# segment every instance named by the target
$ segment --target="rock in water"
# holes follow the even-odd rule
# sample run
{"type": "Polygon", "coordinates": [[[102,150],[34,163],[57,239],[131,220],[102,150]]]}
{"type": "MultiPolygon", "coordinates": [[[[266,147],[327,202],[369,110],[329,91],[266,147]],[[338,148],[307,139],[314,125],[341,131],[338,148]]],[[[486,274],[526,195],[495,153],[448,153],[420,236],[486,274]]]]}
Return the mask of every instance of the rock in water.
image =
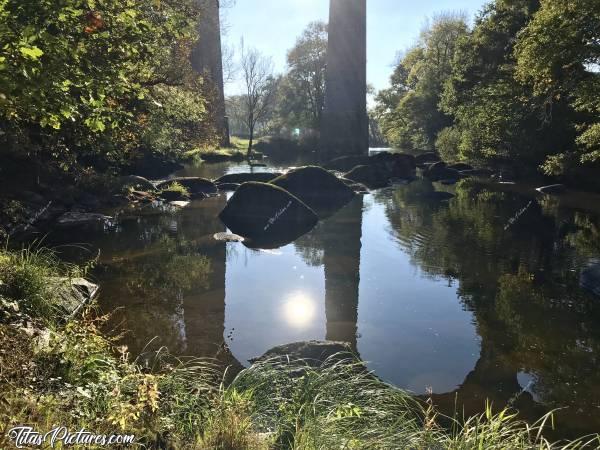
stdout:
{"type": "Polygon", "coordinates": [[[431,181],[450,180],[452,179],[457,180],[462,177],[461,173],[455,169],[448,168],[445,163],[439,162],[435,163],[423,172],[423,176],[431,180],[431,181]]]}
{"type": "Polygon", "coordinates": [[[150,192],[155,190],[155,186],[152,182],[145,178],[140,176],[131,175],[125,176],[120,178],[121,189],[125,188],[130,187],[144,191],[150,191],[150,192]]]}
{"type": "Polygon", "coordinates": [[[244,238],[241,236],[235,234],[223,232],[219,232],[221,233],[217,233],[213,236],[215,240],[222,242],[244,242],[244,238]]]}
{"type": "Polygon", "coordinates": [[[267,183],[281,175],[281,173],[259,172],[255,173],[244,173],[228,174],[221,177],[215,180],[215,184],[221,185],[222,184],[240,183],[251,182],[258,182],[267,183]]]}
{"type": "Polygon", "coordinates": [[[370,164],[374,164],[382,166],[388,173],[390,178],[403,178],[408,179],[415,175],[416,165],[415,157],[411,155],[399,153],[381,152],[370,157],[370,164]]]}
{"type": "Polygon", "coordinates": [[[377,188],[388,187],[390,178],[388,171],[384,168],[378,165],[364,165],[356,167],[344,175],[345,178],[364,185],[370,188],[377,188]]]}
{"type": "Polygon", "coordinates": [[[346,172],[352,169],[357,166],[362,165],[369,165],[370,161],[369,157],[365,155],[352,155],[348,156],[344,156],[336,158],[328,162],[325,166],[327,169],[340,171],[342,172],[346,172]]]}
{"type": "Polygon", "coordinates": [[[303,341],[279,346],[271,349],[261,356],[249,361],[253,363],[267,361],[276,358],[288,358],[292,362],[302,362],[312,367],[320,367],[326,360],[336,359],[334,360],[354,359],[356,357],[349,344],[344,342],[328,341],[303,341]]]}
{"type": "Polygon", "coordinates": [[[113,219],[112,217],[95,213],[67,212],[58,218],[57,224],[62,227],[91,226],[103,226],[110,223],[113,219]]]}
{"type": "Polygon", "coordinates": [[[213,194],[217,193],[217,186],[210,180],[198,177],[179,177],[160,182],[156,185],[158,189],[163,189],[167,188],[172,184],[176,182],[186,188],[191,195],[194,196],[198,194],[213,194]]]}
{"type": "Polygon", "coordinates": [[[471,165],[464,163],[454,163],[456,164],[449,165],[448,168],[460,171],[464,171],[473,170],[473,168],[471,165]]]}
{"type": "Polygon", "coordinates": [[[580,283],[582,287],[595,295],[600,297],[600,260],[592,260],[587,267],[582,270],[580,278],[580,283]]]}
{"type": "Polygon", "coordinates": [[[537,188],[536,191],[543,194],[553,195],[560,194],[564,193],[566,191],[566,187],[564,185],[560,184],[555,184],[553,185],[545,186],[537,188]]]}
{"type": "Polygon", "coordinates": [[[225,192],[229,192],[234,191],[238,189],[240,185],[239,183],[224,183],[216,185],[218,186],[219,191],[225,192]]]}
{"type": "Polygon", "coordinates": [[[440,161],[440,157],[435,153],[431,152],[426,152],[428,153],[422,153],[416,156],[415,159],[416,164],[420,166],[427,163],[431,163],[440,161]]]}
{"type": "Polygon", "coordinates": [[[355,195],[354,191],[343,182],[330,172],[322,168],[314,166],[307,166],[289,172],[271,181],[271,183],[284,189],[299,199],[315,211],[330,210],[334,210],[340,208],[350,201],[355,195]]]}
{"type": "Polygon", "coordinates": [[[268,243],[289,242],[307,232],[315,226],[318,221],[318,217],[314,211],[300,200],[285,190],[275,185],[255,182],[249,182],[241,185],[237,190],[219,216],[226,226],[234,233],[249,238],[257,243],[268,243]]]}

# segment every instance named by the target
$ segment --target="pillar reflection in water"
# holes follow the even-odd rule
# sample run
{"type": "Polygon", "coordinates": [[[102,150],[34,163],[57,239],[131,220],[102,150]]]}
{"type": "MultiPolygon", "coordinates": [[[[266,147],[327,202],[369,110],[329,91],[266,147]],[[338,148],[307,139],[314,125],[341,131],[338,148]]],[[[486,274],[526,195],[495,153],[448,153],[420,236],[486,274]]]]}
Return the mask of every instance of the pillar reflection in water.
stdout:
{"type": "Polygon", "coordinates": [[[324,246],[323,258],[325,279],[325,306],[327,325],[326,339],[330,340],[348,342],[355,351],[357,347],[357,329],[360,271],[360,263],[362,228],[363,198],[357,197],[331,220],[323,222],[324,246]]]}

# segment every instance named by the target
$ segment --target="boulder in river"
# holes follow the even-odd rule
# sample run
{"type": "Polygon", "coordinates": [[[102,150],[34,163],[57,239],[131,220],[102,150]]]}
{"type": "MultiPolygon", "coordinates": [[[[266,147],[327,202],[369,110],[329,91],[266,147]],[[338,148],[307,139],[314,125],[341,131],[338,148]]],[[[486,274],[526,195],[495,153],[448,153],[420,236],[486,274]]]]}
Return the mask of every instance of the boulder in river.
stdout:
{"type": "Polygon", "coordinates": [[[57,219],[57,225],[61,227],[93,226],[103,226],[111,222],[114,218],[102,214],[78,212],[66,212],[57,219]]]}
{"type": "Polygon", "coordinates": [[[346,156],[342,156],[334,159],[325,164],[325,168],[330,170],[334,170],[342,172],[346,172],[352,169],[357,166],[362,165],[369,165],[370,161],[369,156],[365,155],[350,155],[346,156]]]}
{"type": "Polygon", "coordinates": [[[600,260],[592,260],[582,271],[580,277],[580,284],[582,287],[595,295],[600,297],[600,260]]]}
{"type": "Polygon", "coordinates": [[[466,163],[456,163],[448,166],[448,168],[460,171],[473,170],[473,167],[470,165],[466,163]]]}
{"type": "Polygon", "coordinates": [[[432,163],[440,161],[440,158],[436,153],[432,152],[425,152],[427,153],[422,153],[415,156],[415,161],[418,166],[421,166],[427,163],[432,163]]]}
{"type": "Polygon", "coordinates": [[[250,239],[259,246],[282,242],[290,242],[313,228],[318,221],[318,217],[313,210],[296,197],[280,187],[270,184],[254,182],[249,182],[241,185],[228,202],[226,206],[219,216],[226,226],[234,233],[250,239]]]}
{"type": "Polygon", "coordinates": [[[479,168],[481,169],[474,169],[462,170],[460,171],[461,175],[467,176],[480,177],[490,177],[495,174],[492,170],[483,168],[479,168]]]}
{"type": "Polygon", "coordinates": [[[150,191],[150,192],[155,190],[155,184],[149,180],[143,177],[134,175],[130,175],[128,176],[124,176],[119,179],[120,189],[131,188],[142,191],[150,191]]]}
{"type": "Polygon", "coordinates": [[[563,194],[566,190],[566,189],[565,185],[561,184],[552,184],[554,185],[550,185],[537,188],[536,191],[543,194],[554,195],[563,194]]]}
{"type": "Polygon", "coordinates": [[[238,189],[240,185],[240,183],[221,183],[216,185],[219,191],[225,192],[229,192],[234,191],[238,189]]]}
{"type": "Polygon", "coordinates": [[[445,163],[439,162],[431,165],[423,172],[423,176],[433,181],[448,180],[457,180],[462,177],[461,173],[455,169],[448,168],[445,163]]]}
{"type": "Polygon", "coordinates": [[[217,186],[211,181],[207,179],[199,177],[179,177],[167,180],[158,183],[156,188],[163,189],[168,188],[169,185],[176,182],[186,188],[191,195],[194,196],[198,194],[208,194],[208,195],[217,193],[217,186]]]}
{"type": "Polygon", "coordinates": [[[271,181],[271,183],[284,189],[299,199],[315,211],[319,211],[325,209],[331,210],[340,208],[350,201],[355,195],[354,191],[341,180],[332,173],[320,167],[312,166],[308,166],[293,170],[271,181]]]}
{"type": "Polygon", "coordinates": [[[223,232],[219,232],[221,233],[217,233],[213,236],[216,241],[223,242],[244,242],[245,239],[241,236],[235,234],[223,232]]]}
{"type": "Polygon", "coordinates": [[[352,359],[357,358],[348,343],[333,341],[304,341],[278,346],[269,350],[261,356],[250,360],[251,363],[262,362],[278,358],[284,358],[288,359],[292,362],[301,362],[312,367],[319,367],[326,361],[352,359]]]}
{"type": "Polygon", "coordinates": [[[239,184],[247,182],[256,182],[267,183],[281,175],[281,173],[259,172],[254,173],[242,173],[228,174],[221,177],[214,181],[217,185],[233,183],[237,183],[239,184]]]}
{"type": "MultiPolygon", "coordinates": [[[[167,188],[167,189],[160,192],[159,197],[164,200],[169,202],[182,201],[188,201],[190,197],[188,194],[179,190],[171,190],[167,188]]],[[[200,195],[205,195],[203,194],[198,194],[195,196],[196,198],[200,195]]]]}
{"type": "Polygon", "coordinates": [[[370,188],[376,189],[389,186],[390,180],[389,172],[383,167],[379,165],[362,165],[354,168],[349,172],[344,175],[344,178],[351,180],[356,183],[362,184],[370,188]]]}

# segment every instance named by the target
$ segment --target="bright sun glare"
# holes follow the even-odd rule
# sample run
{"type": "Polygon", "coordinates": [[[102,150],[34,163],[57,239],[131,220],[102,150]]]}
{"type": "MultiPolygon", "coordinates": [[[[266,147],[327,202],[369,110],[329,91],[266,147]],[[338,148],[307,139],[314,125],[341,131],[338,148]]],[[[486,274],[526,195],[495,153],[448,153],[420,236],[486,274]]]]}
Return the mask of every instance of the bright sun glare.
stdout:
{"type": "Polygon", "coordinates": [[[315,313],[315,305],[313,300],[305,294],[301,292],[295,292],[285,302],[283,306],[283,314],[285,319],[290,326],[301,328],[306,326],[313,320],[315,313]]]}

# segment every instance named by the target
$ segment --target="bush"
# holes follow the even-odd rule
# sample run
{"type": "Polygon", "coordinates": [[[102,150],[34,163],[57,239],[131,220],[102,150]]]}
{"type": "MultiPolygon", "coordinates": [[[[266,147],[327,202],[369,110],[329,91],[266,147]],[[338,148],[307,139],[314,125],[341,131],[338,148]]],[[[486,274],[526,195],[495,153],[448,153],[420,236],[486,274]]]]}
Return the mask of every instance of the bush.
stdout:
{"type": "Polygon", "coordinates": [[[460,153],[459,149],[461,140],[461,134],[459,130],[453,127],[447,127],[440,131],[438,134],[435,146],[443,161],[452,162],[460,160],[460,153]]]}

